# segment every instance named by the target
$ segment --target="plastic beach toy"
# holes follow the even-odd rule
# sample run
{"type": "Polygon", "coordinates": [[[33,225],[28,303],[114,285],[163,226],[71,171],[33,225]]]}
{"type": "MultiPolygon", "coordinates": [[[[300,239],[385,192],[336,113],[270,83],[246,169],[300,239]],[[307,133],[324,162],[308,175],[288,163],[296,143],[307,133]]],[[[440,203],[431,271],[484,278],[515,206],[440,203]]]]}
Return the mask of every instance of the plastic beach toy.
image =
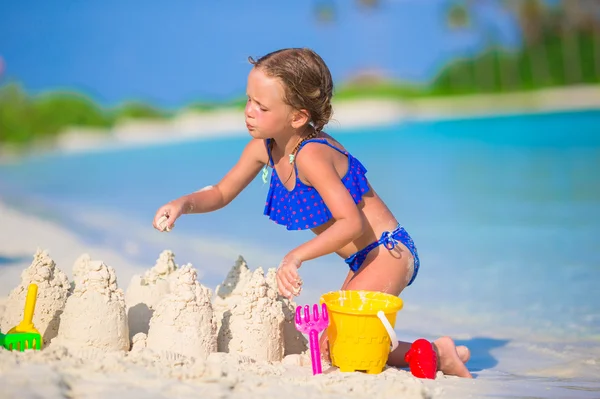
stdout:
{"type": "Polygon", "coordinates": [[[398,342],[394,329],[397,313],[403,306],[403,302],[399,297],[379,292],[371,291],[348,290],[331,292],[321,296],[321,302],[326,304],[329,312],[330,322],[327,332],[329,340],[331,363],[343,372],[363,371],[369,374],[376,374],[381,373],[386,364],[390,352],[396,349],[398,342]]]}
{"type": "Polygon", "coordinates": [[[37,297],[38,288],[36,284],[30,284],[28,288],[24,310],[23,320],[19,324],[8,331],[6,335],[0,333],[0,345],[9,350],[16,350],[23,351],[26,349],[41,349],[43,342],[41,335],[35,327],[33,323],[33,318],[37,297]]]}
{"type": "Polygon", "coordinates": [[[309,335],[309,345],[310,347],[313,375],[320,374],[322,373],[320,352],[318,334],[326,328],[329,324],[329,318],[326,304],[322,304],[322,311],[319,315],[319,306],[314,303],[312,319],[311,318],[309,305],[304,305],[304,317],[302,317],[302,306],[297,306],[296,311],[295,324],[298,331],[309,335]]]}
{"type": "Polygon", "coordinates": [[[420,338],[413,342],[410,349],[405,355],[405,360],[409,365],[410,370],[413,375],[418,378],[435,379],[437,368],[437,355],[434,350],[432,344],[428,341],[422,338],[420,338]]]}

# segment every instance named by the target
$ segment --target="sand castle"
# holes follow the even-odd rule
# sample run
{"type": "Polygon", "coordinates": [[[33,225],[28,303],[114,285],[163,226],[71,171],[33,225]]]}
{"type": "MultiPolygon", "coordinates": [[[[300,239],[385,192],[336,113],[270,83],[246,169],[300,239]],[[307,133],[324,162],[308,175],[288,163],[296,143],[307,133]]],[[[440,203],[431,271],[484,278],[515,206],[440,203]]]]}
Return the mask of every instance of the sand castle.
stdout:
{"type": "MultiPolygon", "coordinates": [[[[295,315],[296,303],[278,294],[277,298],[281,303],[284,316],[283,328],[284,344],[284,356],[301,354],[308,350],[308,340],[303,334],[296,329],[295,322],[295,315]]],[[[278,292],[276,278],[276,268],[270,268],[267,273],[266,280],[270,287],[276,292],[278,292]]]]}
{"type": "Polygon", "coordinates": [[[72,294],[67,298],[65,307],[60,319],[60,327],[56,341],[61,345],[71,347],[89,347],[104,350],[129,350],[130,345],[128,325],[123,291],[118,288],[114,269],[106,265],[101,261],[93,261],[87,253],[77,259],[73,268],[74,285],[72,294]]]}
{"type": "Polygon", "coordinates": [[[216,287],[214,299],[211,291],[197,281],[197,272],[190,263],[180,268],[175,264],[173,251],[165,250],[159,256],[154,266],[141,275],[134,275],[125,295],[118,287],[114,269],[86,254],[78,258],[73,267],[74,282],[70,285],[66,276],[54,263],[45,252],[38,251],[31,266],[23,272],[23,283],[8,297],[4,322],[8,328],[20,321],[27,285],[31,282],[38,282],[40,292],[36,314],[40,327],[52,324],[48,331],[56,335],[56,345],[118,351],[149,349],[159,353],[171,353],[202,359],[215,352],[237,353],[258,361],[279,362],[287,355],[304,353],[307,348],[307,339],[295,329],[294,320],[295,303],[277,294],[276,269],[269,269],[265,277],[262,267],[251,271],[243,257],[239,257],[222,284],[216,287]],[[51,321],[47,317],[50,313],[56,315],[51,321]]]}
{"type": "MultiPolygon", "coordinates": [[[[213,301],[219,331],[218,348],[219,352],[244,351],[244,348],[235,347],[236,340],[242,340],[246,335],[246,331],[242,330],[238,333],[230,328],[237,323],[233,321],[238,317],[245,318],[242,310],[246,304],[257,300],[256,293],[260,298],[262,291],[271,295],[275,295],[275,301],[271,301],[270,306],[281,310],[283,315],[282,333],[283,337],[284,356],[303,353],[307,350],[308,341],[301,333],[296,330],[294,322],[295,312],[295,303],[277,294],[276,269],[272,268],[268,269],[266,277],[258,278],[262,273],[262,268],[259,273],[251,271],[246,261],[241,255],[226,277],[223,283],[217,286],[215,297],[213,301]],[[257,290],[251,287],[247,292],[248,285],[252,280],[254,285],[266,283],[271,290],[257,290]],[[236,333],[241,336],[235,338],[236,333]],[[226,325],[222,327],[223,320],[226,325]]],[[[244,325],[245,321],[237,324],[244,325]]],[[[271,360],[271,356],[267,356],[271,360]]]]}
{"type": "MultiPolygon", "coordinates": [[[[211,303],[211,291],[197,281],[197,273],[191,264],[186,264],[172,274],[170,281],[170,293],[164,296],[157,305],[150,322],[146,343],[147,347],[155,351],[164,351],[178,353],[182,355],[198,358],[207,358],[210,353],[217,351],[217,327],[211,303]]],[[[141,338],[136,337],[136,341],[141,338]]]]}
{"type": "MultiPolygon", "coordinates": [[[[228,273],[222,284],[218,285],[215,290],[215,296],[213,300],[213,308],[217,322],[217,328],[220,335],[222,321],[224,314],[231,309],[243,299],[242,294],[246,285],[251,278],[252,273],[243,257],[240,255],[234,265],[228,273]]],[[[219,352],[224,352],[225,348],[219,343],[219,352]]],[[[217,342],[224,342],[222,339],[217,342]]]]}
{"type": "Polygon", "coordinates": [[[251,278],[245,285],[241,294],[242,300],[224,313],[219,334],[219,346],[225,352],[239,352],[256,360],[272,362],[281,361],[284,355],[283,323],[285,319],[281,305],[277,298],[277,294],[267,282],[262,268],[258,268],[252,274],[251,278]]]}
{"type": "Polygon", "coordinates": [[[59,321],[65,305],[70,287],[68,278],[64,272],[58,268],[46,251],[39,250],[34,254],[32,264],[21,273],[21,283],[11,292],[4,305],[5,308],[0,321],[0,328],[4,333],[19,323],[23,317],[24,305],[29,284],[34,283],[38,285],[38,291],[37,302],[33,322],[42,335],[44,342],[48,345],[56,336],[59,329],[59,321]]]}
{"type": "Polygon", "coordinates": [[[131,280],[125,295],[125,301],[127,306],[127,310],[129,333],[131,339],[138,333],[148,334],[150,320],[159,302],[166,294],[170,293],[170,276],[177,270],[177,266],[174,260],[175,256],[171,250],[166,250],[160,253],[159,257],[156,261],[155,266],[145,272],[144,275],[134,275],[131,280]]]}

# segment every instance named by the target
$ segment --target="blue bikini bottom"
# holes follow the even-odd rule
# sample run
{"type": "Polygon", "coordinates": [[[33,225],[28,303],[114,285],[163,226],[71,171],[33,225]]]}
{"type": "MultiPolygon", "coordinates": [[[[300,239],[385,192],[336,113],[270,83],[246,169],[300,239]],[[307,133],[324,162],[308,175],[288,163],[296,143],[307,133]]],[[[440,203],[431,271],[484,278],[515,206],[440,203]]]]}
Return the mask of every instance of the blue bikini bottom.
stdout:
{"type": "Polygon", "coordinates": [[[407,247],[413,256],[414,260],[414,272],[408,284],[409,287],[416,278],[419,269],[420,261],[416,247],[412,239],[406,230],[400,225],[400,224],[391,232],[387,231],[383,232],[380,239],[376,242],[374,242],[347,258],[345,260],[351,270],[357,272],[361,267],[370,251],[382,244],[384,245],[386,249],[391,250],[400,242],[407,247]]]}

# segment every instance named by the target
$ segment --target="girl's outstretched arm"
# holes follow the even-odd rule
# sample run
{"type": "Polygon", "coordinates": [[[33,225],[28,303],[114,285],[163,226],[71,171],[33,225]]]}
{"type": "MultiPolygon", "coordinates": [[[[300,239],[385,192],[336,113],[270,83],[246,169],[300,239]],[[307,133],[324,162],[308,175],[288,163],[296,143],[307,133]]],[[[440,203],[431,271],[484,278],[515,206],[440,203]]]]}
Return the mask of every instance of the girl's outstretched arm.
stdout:
{"type": "Polygon", "coordinates": [[[153,223],[154,227],[161,231],[172,229],[176,219],[183,214],[200,213],[205,213],[217,210],[229,204],[251,181],[268,161],[268,157],[264,141],[260,139],[252,139],[245,147],[238,161],[217,185],[209,186],[190,194],[183,196],[164,205],[157,211],[153,223]]]}
{"type": "Polygon", "coordinates": [[[209,186],[195,192],[182,197],[185,202],[184,213],[205,213],[217,210],[229,204],[257,175],[261,169],[268,161],[268,157],[263,139],[252,139],[245,147],[238,161],[222,179],[217,185],[209,186]]]}
{"type": "Polygon", "coordinates": [[[333,159],[331,152],[327,146],[314,144],[305,146],[297,159],[298,168],[308,181],[318,192],[331,213],[335,221],[331,226],[317,236],[293,250],[289,255],[300,261],[305,261],[335,252],[353,241],[362,234],[364,221],[361,213],[342,181],[334,166],[333,159]]]}

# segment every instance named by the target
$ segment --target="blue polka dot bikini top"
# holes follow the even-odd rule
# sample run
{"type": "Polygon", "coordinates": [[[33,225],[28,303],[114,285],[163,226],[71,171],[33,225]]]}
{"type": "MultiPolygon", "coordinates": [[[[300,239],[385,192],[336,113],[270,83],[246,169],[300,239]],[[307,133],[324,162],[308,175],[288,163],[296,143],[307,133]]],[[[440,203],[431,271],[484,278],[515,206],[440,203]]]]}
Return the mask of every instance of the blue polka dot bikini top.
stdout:
{"type": "MultiPolygon", "coordinates": [[[[284,186],[276,172],[270,151],[270,139],[266,139],[266,143],[269,159],[269,163],[273,168],[269,189],[264,210],[264,214],[278,224],[285,225],[288,230],[302,230],[316,227],[329,221],[333,216],[315,188],[303,183],[298,177],[298,171],[294,161],[294,169],[297,183],[291,192],[284,186]]],[[[312,142],[321,143],[327,145],[348,157],[348,170],[341,179],[357,205],[362,199],[363,195],[370,190],[365,174],[367,170],[360,162],[346,151],[342,150],[331,144],[325,139],[309,139],[302,143],[296,152],[296,156],[305,144],[312,142]]]]}

